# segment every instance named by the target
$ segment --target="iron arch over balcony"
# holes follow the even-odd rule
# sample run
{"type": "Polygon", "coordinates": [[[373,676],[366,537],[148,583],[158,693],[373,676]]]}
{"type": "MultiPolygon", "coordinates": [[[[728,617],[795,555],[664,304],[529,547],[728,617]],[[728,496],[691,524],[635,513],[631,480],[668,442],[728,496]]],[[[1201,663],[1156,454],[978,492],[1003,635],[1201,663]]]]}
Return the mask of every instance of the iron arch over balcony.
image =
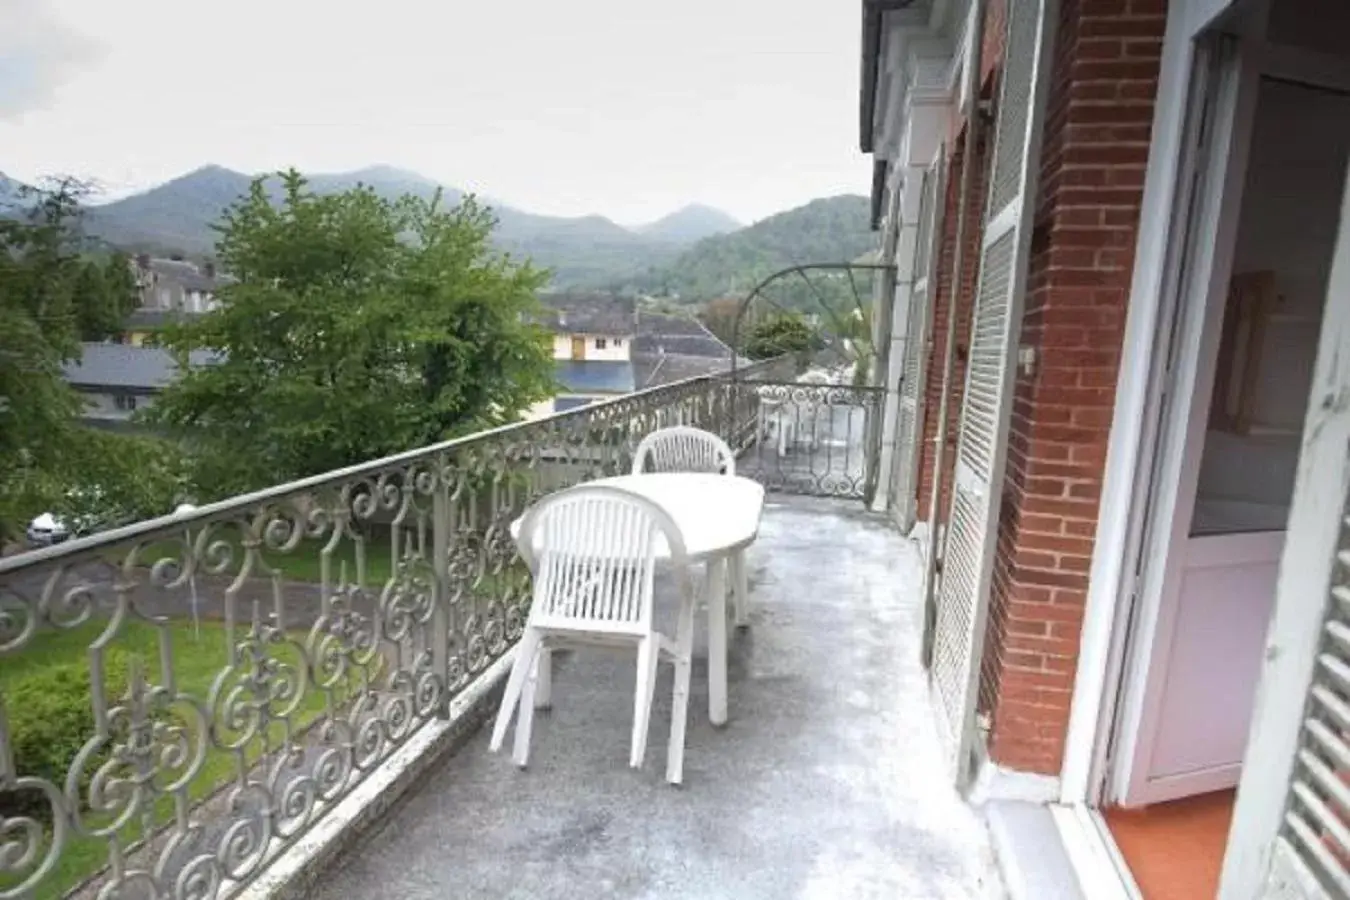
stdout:
{"type": "Polygon", "coordinates": [[[739,302],[731,329],[733,357],[730,381],[738,420],[751,423],[739,442],[745,472],[778,490],[819,495],[858,497],[869,503],[875,492],[884,387],[878,383],[887,368],[888,313],[875,326],[876,300],[887,298],[895,267],[877,262],[799,264],[778,271],[761,281],[739,302]],[[775,354],[776,343],[799,346],[796,352],[775,354]],[[866,294],[860,289],[859,274],[868,277],[866,294]],[[775,322],[786,323],[778,330],[764,327],[775,322]],[[881,275],[881,285],[870,283],[881,275]]]}

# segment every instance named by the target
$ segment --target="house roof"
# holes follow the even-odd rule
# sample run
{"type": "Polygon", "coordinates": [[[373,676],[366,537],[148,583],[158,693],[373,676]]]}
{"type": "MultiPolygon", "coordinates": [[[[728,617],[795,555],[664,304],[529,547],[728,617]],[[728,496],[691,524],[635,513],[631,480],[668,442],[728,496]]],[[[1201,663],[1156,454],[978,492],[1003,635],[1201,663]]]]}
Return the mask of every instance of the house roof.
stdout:
{"type": "MultiPolygon", "coordinates": [[[[178,367],[171,354],[161,348],[139,347],[117,344],[83,343],[80,360],[66,363],[62,369],[66,380],[76,386],[149,391],[160,391],[177,377],[178,367]]],[[[213,364],[219,357],[213,351],[193,351],[189,356],[190,365],[196,366],[213,364]]]]}
{"type": "Polygon", "coordinates": [[[637,389],[633,363],[626,361],[573,360],[557,360],[555,364],[555,379],[570,393],[628,393],[637,389]]]}
{"type": "Polygon", "coordinates": [[[605,294],[558,293],[541,295],[540,300],[543,308],[540,323],[557,333],[585,334],[621,337],[632,336],[636,332],[634,299],[605,294]]]}
{"type": "Polygon", "coordinates": [[[635,353],[673,354],[716,359],[725,359],[731,357],[731,348],[719,339],[700,322],[692,318],[644,311],[638,315],[638,331],[634,345],[635,353]]]}
{"type": "Polygon", "coordinates": [[[633,357],[639,389],[652,388],[700,376],[718,374],[729,370],[731,362],[730,357],[720,358],[672,353],[660,354],[643,354],[633,357]]]}
{"type": "Polygon", "coordinates": [[[871,153],[874,148],[877,94],[882,48],[884,13],[904,10],[912,5],[916,0],[862,0],[862,48],[860,90],[860,147],[863,153],[871,153]]]}

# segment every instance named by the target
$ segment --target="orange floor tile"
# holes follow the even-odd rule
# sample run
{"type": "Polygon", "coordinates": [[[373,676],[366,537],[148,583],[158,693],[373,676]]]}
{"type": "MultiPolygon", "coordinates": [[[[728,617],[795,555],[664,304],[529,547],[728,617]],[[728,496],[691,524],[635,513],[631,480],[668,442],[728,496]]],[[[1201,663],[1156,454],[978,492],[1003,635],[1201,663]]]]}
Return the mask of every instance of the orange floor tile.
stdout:
{"type": "Polygon", "coordinates": [[[1141,891],[1145,900],[1206,900],[1216,895],[1234,805],[1235,791],[1228,790],[1160,804],[1136,810],[1109,809],[1104,812],[1107,824],[1141,891]]]}

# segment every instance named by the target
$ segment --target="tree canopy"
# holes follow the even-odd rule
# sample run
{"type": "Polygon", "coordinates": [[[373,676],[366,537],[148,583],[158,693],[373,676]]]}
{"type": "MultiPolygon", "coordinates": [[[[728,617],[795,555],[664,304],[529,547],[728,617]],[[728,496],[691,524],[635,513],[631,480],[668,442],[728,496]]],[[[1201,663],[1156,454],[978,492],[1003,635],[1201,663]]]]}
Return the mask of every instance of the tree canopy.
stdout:
{"type": "Polygon", "coordinates": [[[24,215],[0,219],[0,462],[0,544],[17,537],[29,519],[45,510],[93,523],[87,501],[95,496],[103,501],[96,520],[98,525],[169,512],[181,486],[174,449],[150,437],[108,433],[80,427],[81,400],[62,377],[62,364],[80,356],[82,338],[103,335],[116,328],[135,301],[128,263],[124,257],[97,258],[86,252],[80,228],[80,201],[88,190],[78,180],[58,179],[32,195],[24,215]]]}
{"type": "Polygon", "coordinates": [[[219,228],[218,258],[236,280],[219,291],[216,310],[164,332],[160,342],[185,362],[191,350],[214,351],[214,363],[191,368],[159,397],[148,419],[192,446],[197,483],[217,496],[361,462],[515,419],[529,404],[551,394],[553,367],[546,335],[532,324],[537,292],[547,275],[491,250],[492,216],[469,196],[447,209],[438,197],[387,199],[364,187],[328,194],[314,193],[294,170],[283,174],[283,197],[275,203],[263,178],[253,180],[249,193],[228,209],[219,228]]]}
{"type": "Polygon", "coordinates": [[[784,314],[763,320],[751,328],[745,347],[745,354],[753,360],[771,359],[787,354],[801,354],[811,350],[817,345],[817,338],[810,325],[800,315],[784,314]]]}

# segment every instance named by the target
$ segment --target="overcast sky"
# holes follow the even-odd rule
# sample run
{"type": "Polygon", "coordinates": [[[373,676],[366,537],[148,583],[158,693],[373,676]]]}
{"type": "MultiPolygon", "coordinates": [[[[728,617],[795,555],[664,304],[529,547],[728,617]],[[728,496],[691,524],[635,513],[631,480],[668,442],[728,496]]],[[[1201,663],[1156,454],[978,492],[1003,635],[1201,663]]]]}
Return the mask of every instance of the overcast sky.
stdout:
{"type": "Polygon", "coordinates": [[[293,165],[309,171],[342,171],[378,163],[401,166],[531,211],[565,216],[597,212],[627,223],[650,220],[688,202],[708,202],[747,222],[826,194],[867,192],[869,168],[856,146],[860,16],[858,0],[385,0],[375,2],[290,0],[0,0],[0,171],[23,180],[58,172],[97,178],[116,194],[144,188],[212,161],[247,173],[293,165]]]}

